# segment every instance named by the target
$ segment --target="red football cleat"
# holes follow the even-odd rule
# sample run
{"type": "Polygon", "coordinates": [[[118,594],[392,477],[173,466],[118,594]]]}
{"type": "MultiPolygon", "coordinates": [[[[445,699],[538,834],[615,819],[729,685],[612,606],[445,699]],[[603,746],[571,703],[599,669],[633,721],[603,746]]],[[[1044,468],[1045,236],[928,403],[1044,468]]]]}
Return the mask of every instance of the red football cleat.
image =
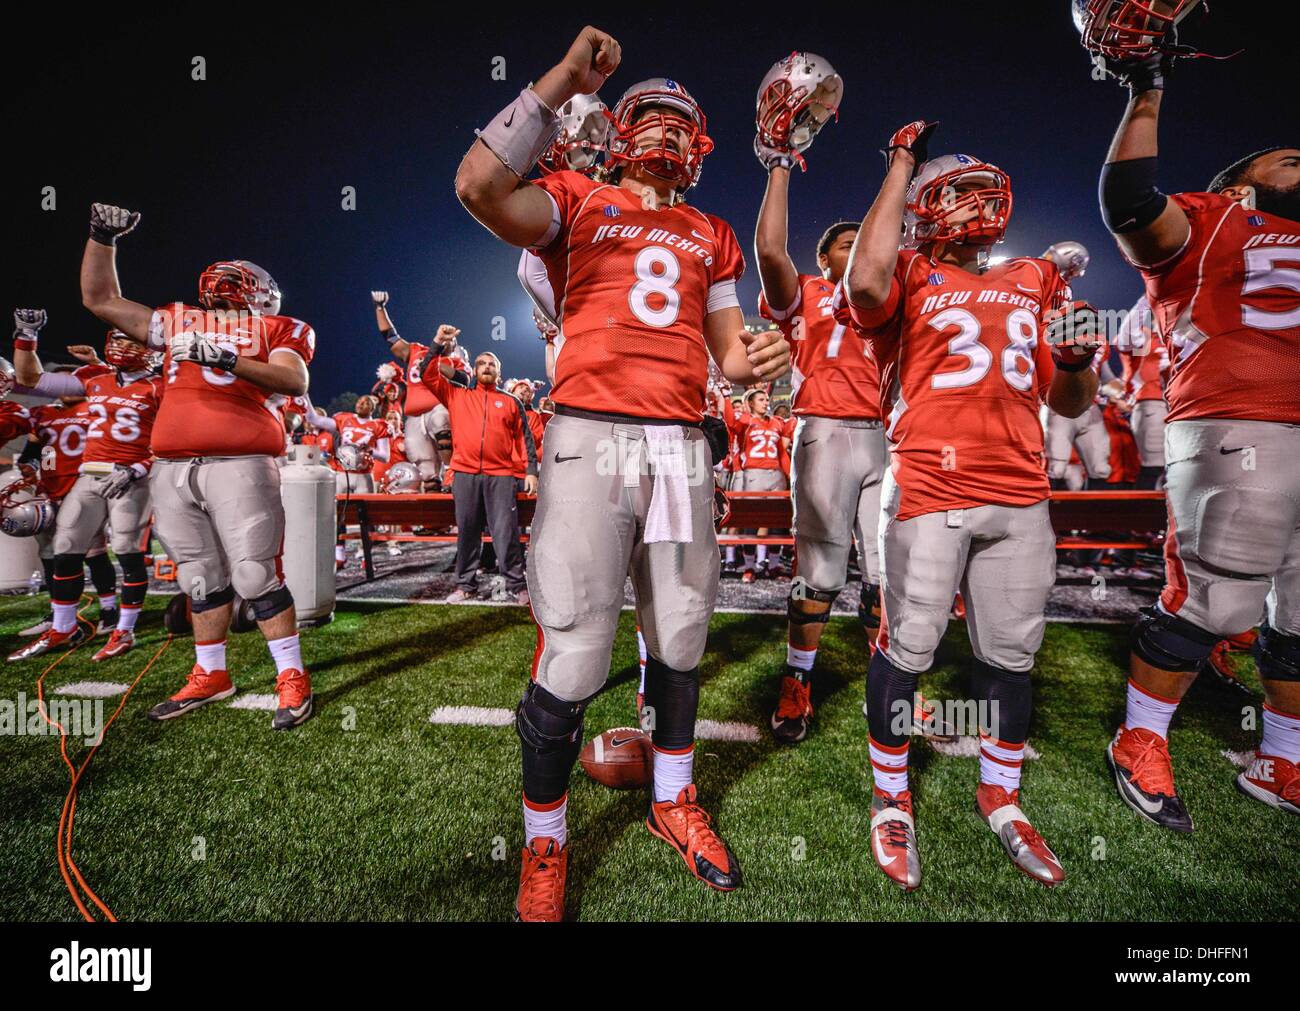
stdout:
{"type": "Polygon", "coordinates": [[[797,743],[806,737],[813,710],[810,699],[810,687],[806,674],[788,666],[782,678],[778,704],[770,719],[770,725],[774,738],[781,743],[797,743]]]}
{"type": "Polygon", "coordinates": [[[1049,887],[1055,886],[1064,880],[1065,875],[1059,860],[1018,806],[1019,790],[1009,791],[1000,786],[981,783],[977,789],[976,810],[997,836],[1007,854],[1019,871],[1049,887]]]}
{"type": "Polygon", "coordinates": [[[108,642],[91,658],[97,662],[116,657],[124,654],[134,648],[135,642],[133,631],[115,629],[111,632],[108,642]]]}
{"type": "Polygon", "coordinates": [[[235,688],[227,672],[223,670],[208,672],[196,663],[187,677],[185,686],[169,699],[152,707],[148,713],[149,719],[157,721],[175,718],[203,705],[228,698],[235,694],[235,688]]]}
{"type": "Polygon", "coordinates": [[[39,637],[24,647],[8,655],[7,660],[13,662],[41,655],[63,646],[74,647],[86,641],[91,635],[87,628],[78,622],[70,632],[56,632],[52,627],[43,632],[39,637]]]}
{"type": "Polygon", "coordinates": [[[1170,755],[1167,741],[1149,730],[1121,727],[1107,749],[1106,755],[1122,799],[1142,817],[1174,831],[1191,832],[1194,826],[1191,818],[1175,789],[1170,755]]]}
{"type": "Polygon", "coordinates": [[[564,903],[567,868],[567,846],[561,848],[552,837],[538,837],[522,850],[522,863],[520,883],[516,898],[515,919],[522,922],[562,922],[564,915],[564,903]]]}
{"type": "Polygon", "coordinates": [[[650,832],[673,847],[683,859],[691,873],[710,887],[723,891],[735,890],[742,884],[738,862],[726,844],[711,826],[711,818],[696,802],[696,787],[691,783],[679,793],[675,801],[652,802],[646,823],[650,832]]]}
{"type": "Polygon", "coordinates": [[[311,690],[310,677],[307,671],[288,669],[277,676],[276,686],[279,697],[278,704],[273,721],[273,729],[286,730],[295,727],[309,719],[313,713],[314,697],[311,690]]]}
{"type": "Polygon", "coordinates": [[[1237,786],[1243,793],[1268,805],[1300,816],[1300,767],[1284,758],[1256,753],[1251,765],[1236,778],[1237,786]]]}
{"type": "Polygon", "coordinates": [[[873,789],[871,808],[870,843],[874,859],[886,876],[906,891],[916,890],[921,881],[921,872],[910,790],[894,796],[877,789],[873,789]]]}

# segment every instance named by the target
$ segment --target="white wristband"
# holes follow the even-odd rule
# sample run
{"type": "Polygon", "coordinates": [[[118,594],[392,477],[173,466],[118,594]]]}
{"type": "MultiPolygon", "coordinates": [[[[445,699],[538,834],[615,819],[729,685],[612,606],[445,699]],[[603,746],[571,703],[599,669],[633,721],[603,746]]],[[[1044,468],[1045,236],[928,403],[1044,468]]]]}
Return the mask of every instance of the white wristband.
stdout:
{"type": "Polygon", "coordinates": [[[499,113],[477,136],[494,153],[511,172],[523,178],[531,171],[538,159],[554,139],[560,125],[558,115],[541,101],[529,86],[508,106],[499,113]]]}

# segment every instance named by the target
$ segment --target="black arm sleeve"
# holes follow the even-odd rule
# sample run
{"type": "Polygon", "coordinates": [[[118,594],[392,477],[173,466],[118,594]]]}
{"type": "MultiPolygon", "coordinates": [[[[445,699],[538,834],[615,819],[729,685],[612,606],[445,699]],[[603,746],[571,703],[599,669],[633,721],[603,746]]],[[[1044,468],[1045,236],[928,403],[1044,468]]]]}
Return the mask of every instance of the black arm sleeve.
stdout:
{"type": "Polygon", "coordinates": [[[43,446],[42,442],[38,439],[33,438],[26,443],[17,463],[35,463],[39,465],[43,446]]]}
{"type": "Polygon", "coordinates": [[[1099,185],[1099,195],[1103,219],[1112,233],[1123,234],[1139,230],[1153,223],[1165,209],[1169,198],[1156,187],[1158,159],[1153,157],[1108,163],[1102,168],[1099,185]]]}

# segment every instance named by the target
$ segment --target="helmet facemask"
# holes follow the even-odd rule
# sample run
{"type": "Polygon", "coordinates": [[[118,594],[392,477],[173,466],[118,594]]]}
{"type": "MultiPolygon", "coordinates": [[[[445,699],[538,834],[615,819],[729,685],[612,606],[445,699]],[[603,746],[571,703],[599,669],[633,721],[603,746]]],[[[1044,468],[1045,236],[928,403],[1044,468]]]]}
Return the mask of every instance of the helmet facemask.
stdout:
{"type": "Polygon", "coordinates": [[[707,135],[703,113],[694,103],[683,100],[680,92],[646,90],[620,102],[614,113],[607,160],[616,164],[639,164],[649,174],[672,183],[680,192],[688,189],[698,181],[704,157],[713,150],[713,142],[707,135]]]}
{"type": "Polygon", "coordinates": [[[1009,177],[997,167],[983,163],[972,163],[923,181],[920,175],[914,193],[909,195],[907,209],[912,218],[910,238],[916,243],[947,243],[989,245],[1002,241],[1009,223],[1013,203],[1009,177]],[[969,184],[959,190],[963,183],[969,184]]]}
{"type": "Polygon", "coordinates": [[[246,310],[256,315],[278,315],[281,301],[281,291],[272,277],[258,266],[244,261],[219,261],[208,268],[201,274],[199,282],[199,301],[205,308],[218,309],[233,307],[246,310]]]}
{"type": "Polygon", "coordinates": [[[131,373],[148,371],[151,367],[153,355],[146,346],[126,336],[122,331],[114,329],[109,331],[106,337],[104,353],[105,361],[123,372],[131,373]]]}
{"type": "Polygon", "coordinates": [[[818,131],[829,121],[838,117],[838,108],[843,92],[843,81],[822,58],[795,52],[775,66],[761,88],[757,100],[756,127],[759,138],[764,145],[779,150],[788,150],[798,154],[810,146],[818,131]]]}
{"type": "Polygon", "coordinates": [[[606,151],[612,127],[612,119],[603,102],[593,96],[577,96],[560,108],[560,129],[555,139],[539,161],[539,168],[544,175],[566,169],[586,173],[595,167],[602,154],[606,151]]]}
{"type": "Polygon", "coordinates": [[[1171,49],[1175,43],[1174,30],[1179,23],[1202,4],[1203,0],[1075,0],[1073,14],[1076,27],[1080,31],[1084,48],[1103,57],[1118,61],[1142,60],[1171,49]]]}

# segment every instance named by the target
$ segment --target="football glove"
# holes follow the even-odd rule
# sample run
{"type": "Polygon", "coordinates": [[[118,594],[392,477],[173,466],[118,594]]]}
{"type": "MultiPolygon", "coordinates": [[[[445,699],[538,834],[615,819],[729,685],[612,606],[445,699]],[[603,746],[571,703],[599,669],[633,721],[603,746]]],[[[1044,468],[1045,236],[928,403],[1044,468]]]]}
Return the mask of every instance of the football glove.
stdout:
{"type": "Polygon", "coordinates": [[[1090,367],[1099,349],[1105,346],[1106,338],[1103,321],[1097,310],[1085,301],[1073,301],[1049,317],[1044,339],[1049,346],[1056,366],[1063,371],[1078,372],[1090,367]]]}
{"type": "Polygon", "coordinates": [[[385,291],[375,291],[371,290],[372,303],[377,307],[386,307],[389,300],[389,293],[385,291]]]}
{"type": "Polygon", "coordinates": [[[124,496],[134,483],[144,477],[147,471],[141,464],[115,464],[113,471],[98,480],[97,485],[100,492],[106,499],[115,499],[124,496]]]}
{"type": "Polygon", "coordinates": [[[788,170],[792,169],[797,159],[797,155],[790,151],[777,148],[764,144],[760,136],[756,136],[754,140],[754,153],[766,170],[770,171],[777,166],[788,170]]]}
{"type": "Polygon", "coordinates": [[[131,232],[138,224],[141,217],[140,212],[134,212],[112,205],[96,203],[91,207],[90,230],[90,237],[98,243],[111,246],[116,244],[117,239],[131,232]]]}
{"type": "Polygon", "coordinates": [[[15,309],[14,314],[15,331],[13,335],[16,348],[32,351],[36,350],[39,332],[45,325],[47,321],[47,314],[45,309],[15,309]]]}
{"type": "Polygon", "coordinates": [[[938,126],[938,122],[927,123],[923,120],[917,120],[896,131],[883,151],[888,167],[892,162],[894,151],[901,149],[909,151],[914,158],[913,178],[922,164],[929,160],[928,151],[929,140],[938,126]]]}
{"type": "Polygon", "coordinates": [[[1130,97],[1134,97],[1145,92],[1164,89],[1166,79],[1171,72],[1177,55],[1169,52],[1159,52],[1145,58],[1123,61],[1106,61],[1103,66],[1107,74],[1113,77],[1130,92],[1130,97]]]}
{"type": "Polygon", "coordinates": [[[233,350],[222,347],[209,337],[187,332],[182,332],[172,337],[170,347],[173,361],[182,362],[187,361],[226,372],[233,372],[238,360],[238,354],[233,350]]]}

